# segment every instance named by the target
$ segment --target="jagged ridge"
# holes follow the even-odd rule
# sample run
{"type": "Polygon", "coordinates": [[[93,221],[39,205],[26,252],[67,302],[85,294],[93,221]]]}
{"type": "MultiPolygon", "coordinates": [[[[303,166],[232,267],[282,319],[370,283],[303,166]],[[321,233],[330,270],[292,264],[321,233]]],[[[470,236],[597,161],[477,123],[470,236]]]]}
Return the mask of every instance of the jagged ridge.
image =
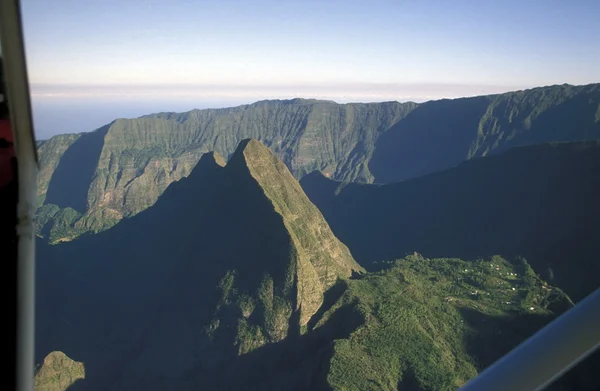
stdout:
{"type": "Polygon", "coordinates": [[[326,101],[308,100],[263,101],[248,105],[224,109],[193,110],[185,113],[159,113],[135,119],[119,119],[96,132],[84,134],[73,140],[62,136],[51,139],[40,147],[42,166],[39,185],[39,206],[45,203],[38,213],[39,233],[54,242],[60,239],[68,240],[87,232],[97,232],[110,227],[125,217],[133,216],[154,203],[169,184],[188,175],[203,153],[213,149],[228,159],[241,140],[249,137],[259,139],[273,150],[298,179],[316,169],[337,180],[387,183],[415,177],[451,167],[466,159],[485,155],[520,145],[551,141],[574,141],[600,137],[600,84],[586,86],[553,86],[490,96],[428,102],[423,104],[390,102],[366,104],[338,104],[326,101]]]}
{"type": "Polygon", "coordinates": [[[266,147],[256,140],[249,139],[241,142],[230,164],[235,165],[243,159],[250,174],[259,184],[264,193],[273,204],[276,212],[280,214],[290,235],[296,257],[297,306],[301,310],[300,325],[304,326],[321,305],[324,291],[340,277],[349,277],[353,271],[361,271],[362,267],[355,262],[346,246],[337,240],[330,230],[320,211],[309,201],[299,184],[293,177],[285,165],[266,147]]]}
{"type": "Polygon", "coordinates": [[[208,370],[231,358],[304,331],[306,324],[322,304],[324,291],[336,281],[362,269],[353,259],[347,248],[334,237],[319,210],[312,205],[284,164],[267,148],[256,141],[245,141],[226,166],[219,154],[205,154],[189,177],[170,186],[154,206],[104,232],[55,246],[39,246],[39,257],[44,260],[38,267],[38,329],[41,334],[37,355],[39,361],[50,351],[59,349],[78,361],[84,362],[88,371],[86,384],[92,384],[94,389],[144,387],[181,375],[185,370],[198,366],[208,370]]]}

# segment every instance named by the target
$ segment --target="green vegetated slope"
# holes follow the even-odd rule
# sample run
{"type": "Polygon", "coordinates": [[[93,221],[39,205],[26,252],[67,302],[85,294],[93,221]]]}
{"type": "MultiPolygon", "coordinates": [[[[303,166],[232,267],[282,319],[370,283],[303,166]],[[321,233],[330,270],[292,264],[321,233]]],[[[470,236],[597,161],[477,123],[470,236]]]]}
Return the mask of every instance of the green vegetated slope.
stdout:
{"type": "Polygon", "coordinates": [[[347,282],[349,289],[319,323],[326,323],[327,315],[346,303],[353,303],[365,317],[365,323],[344,340],[336,340],[327,380],[334,390],[454,390],[476,375],[479,370],[489,365],[548,321],[555,312],[560,313],[571,306],[570,299],[559,290],[551,287],[539,279],[524,260],[514,265],[499,257],[469,263],[456,259],[427,259],[416,254],[395,262],[390,269],[368,275],[357,281],[347,282]]]}
{"type": "MultiPolygon", "coordinates": [[[[177,389],[232,390],[237,389],[256,390],[454,390],[573,304],[564,293],[540,280],[524,259],[511,263],[499,257],[471,262],[454,259],[426,259],[417,253],[397,261],[383,263],[381,271],[368,273],[339,283],[328,292],[322,308],[308,324],[308,332],[297,338],[289,337],[281,342],[258,349],[211,371],[192,370],[180,380],[181,384],[177,389]]],[[[574,373],[549,389],[558,390],[578,384],[594,385],[592,376],[574,373]]]]}
{"type": "MultiPolygon", "coordinates": [[[[313,205],[286,167],[268,148],[254,140],[245,140],[227,164],[217,153],[206,153],[188,177],[168,187],[155,205],[103,232],[52,246],[39,241],[37,271],[36,362],[61,352],[85,367],[85,377],[72,387],[78,390],[225,390],[229,389],[294,390],[450,390],[458,387],[573,304],[566,294],[541,280],[525,260],[496,257],[467,261],[456,259],[428,259],[416,253],[396,261],[373,263],[368,274],[354,260],[347,247],[335,237],[319,210],[313,205]]],[[[73,365],[52,365],[53,371],[38,373],[38,384],[63,385],[54,379],[74,379],[73,365]]],[[[561,391],[594,384],[590,372],[578,371],[562,380],[554,389],[561,391]]]]}
{"type": "Polygon", "coordinates": [[[79,380],[85,378],[85,369],[83,364],[72,360],[63,353],[56,351],[48,354],[41,365],[36,370],[34,381],[34,389],[37,391],[65,391],[79,380]]]}
{"type": "Polygon", "coordinates": [[[85,365],[86,375],[77,387],[96,390],[168,389],[175,378],[196,367],[209,370],[234,357],[305,332],[309,321],[322,305],[325,291],[337,282],[363,270],[354,260],[346,247],[335,238],[320,212],[308,199],[285,165],[266,147],[254,139],[242,142],[228,164],[217,154],[205,154],[189,177],[170,186],[154,206],[106,231],[54,246],[39,242],[37,272],[36,359],[39,363],[49,352],[60,351],[85,365]]]}
{"type": "MultiPolygon", "coordinates": [[[[170,113],[157,114],[135,119],[119,119],[99,130],[80,136],[63,155],[52,174],[40,176],[39,188],[48,188],[45,204],[39,211],[41,234],[53,242],[70,239],[86,232],[96,232],[110,227],[124,217],[132,216],[153,204],[170,183],[188,175],[204,152],[215,151],[226,158],[230,157],[241,140],[252,137],[262,141],[280,157],[298,178],[317,168],[344,180],[372,180],[366,164],[378,136],[402,118],[415,107],[415,103],[338,104],[326,101],[297,99],[284,101],[262,101],[254,104],[225,109],[193,110],[182,114],[170,113]],[[70,209],[67,222],[57,210],[70,209]],[[71,217],[78,214],[74,222],[71,217]]],[[[54,153],[43,144],[41,154],[54,153]]]]}
{"type": "Polygon", "coordinates": [[[39,234],[52,242],[68,240],[88,232],[97,232],[112,226],[125,217],[132,216],[153,204],[170,183],[188,175],[204,152],[215,150],[227,159],[241,140],[250,137],[260,140],[282,159],[297,179],[314,170],[320,170],[335,180],[388,183],[415,177],[454,166],[464,160],[521,145],[550,141],[577,141],[600,137],[600,84],[585,86],[554,86],[481,97],[427,102],[422,104],[392,102],[365,104],[337,104],[333,102],[300,99],[267,101],[226,109],[193,110],[185,113],[159,113],[135,119],[120,119],[95,132],[83,134],[73,141],[66,136],[51,139],[40,147],[43,162],[39,186],[39,234]],[[48,147],[55,144],[67,149],[61,157],[59,149],[48,147]]]}
{"type": "Polygon", "coordinates": [[[498,155],[470,160],[452,169],[408,181],[385,185],[349,184],[332,181],[317,172],[305,177],[301,182],[306,193],[321,210],[335,233],[350,249],[357,260],[367,268],[375,261],[398,258],[415,250],[429,257],[449,256],[471,259],[499,254],[509,257],[524,256],[542,277],[565,291],[576,301],[600,287],[600,203],[600,142],[547,144],[517,148],[498,155]]]}

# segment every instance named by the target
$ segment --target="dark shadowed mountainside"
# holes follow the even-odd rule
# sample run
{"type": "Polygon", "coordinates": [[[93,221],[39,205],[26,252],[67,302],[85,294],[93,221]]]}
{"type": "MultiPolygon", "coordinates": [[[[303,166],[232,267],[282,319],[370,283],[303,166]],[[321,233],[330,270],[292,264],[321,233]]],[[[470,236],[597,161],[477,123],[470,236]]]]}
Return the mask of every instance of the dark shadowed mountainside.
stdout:
{"type": "MultiPolygon", "coordinates": [[[[69,390],[109,389],[194,390],[397,390],[454,390],[573,304],[565,294],[538,278],[525,261],[511,263],[499,257],[473,262],[456,259],[429,259],[416,254],[386,264],[385,270],[339,281],[326,292],[322,305],[310,320],[302,334],[290,333],[283,339],[224,357],[224,351],[232,349],[224,335],[204,341],[186,330],[189,324],[179,322],[161,333],[144,332],[145,338],[135,342],[135,350],[126,355],[111,353],[113,371],[100,378],[93,376],[94,360],[87,364],[75,362],[60,352],[49,353],[36,376],[36,390],[65,390],[68,385],[79,379],[69,390]],[[210,348],[210,356],[195,355],[187,356],[189,352],[205,352],[210,348]],[[137,373],[143,367],[153,368],[142,376],[137,373]],[[149,354],[161,349],[164,354],[149,354]],[[182,361],[186,370],[182,373],[182,361]]],[[[547,390],[557,391],[588,389],[596,384],[592,365],[577,368],[547,390]]],[[[249,298],[230,292],[230,303],[221,302],[229,312],[249,298]]],[[[217,322],[227,322],[235,313],[226,314],[221,306],[217,322]]],[[[103,344],[94,344],[97,351],[109,354],[105,339],[103,344]]],[[[241,337],[239,324],[227,332],[241,337]]],[[[153,324],[139,326],[151,328],[169,320],[157,320],[153,324]]],[[[109,335],[115,336],[125,331],[113,327],[109,335]]],[[[188,319],[201,307],[189,308],[188,319]]],[[[181,297],[168,297],[164,300],[181,300],[181,297]]],[[[219,287],[227,287],[226,279],[219,287]]],[[[184,309],[173,301],[178,310],[184,309]]]]}
{"type": "Polygon", "coordinates": [[[565,84],[495,95],[427,102],[420,105],[377,140],[369,168],[377,183],[389,183],[402,181],[452,167],[467,159],[504,151],[513,147],[555,141],[574,141],[600,139],[600,84],[574,86],[565,84]]]}
{"type": "Polygon", "coordinates": [[[577,301],[600,286],[600,157],[600,142],[548,144],[517,148],[498,155],[469,160],[455,168],[416,179],[387,185],[347,184],[330,180],[318,172],[307,176],[300,182],[308,196],[321,210],[337,237],[347,244],[357,260],[367,268],[373,268],[376,261],[399,258],[415,250],[429,257],[445,256],[472,259],[498,254],[511,258],[523,256],[542,277],[562,289],[577,301]]]}
{"type": "MultiPolygon", "coordinates": [[[[379,265],[379,271],[367,273],[356,263],[347,247],[334,236],[320,211],[314,206],[281,160],[256,140],[243,140],[228,164],[217,153],[205,153],[188,177],[171,185],[153,206],[107,230],[54,246],[38,241],[36,337],[36,390],[218,390],[454,390],[573,304],[566,294],[542,280],[524,259],[507,260],[497,256],[475,261],[455,259],[429,259],[417,254],[379,265]]],[[[591,369],[585,367],[564,378],[553,390],[561,391],[595,384],[591,369]]]]}
{"type": "Polygon", "coordinates": [[[199,367],[208,370],[233,357],[305,332],[309,321],[322,305],[325,291],[339,280],[362,270],[345,246],[334,237],[320,212],[308,199],[285,165],[255,139],[242,142],[228,164],[218,154],[205,154],[189,177],[171,186],[153,207],[104,232],[54,246],[38,244],[36,358],[39,364],[49,352],[58,351],[85,365],[85,379],[77,381],[73,388],[89,390],[163,389],[188,370],[199,367]]]}

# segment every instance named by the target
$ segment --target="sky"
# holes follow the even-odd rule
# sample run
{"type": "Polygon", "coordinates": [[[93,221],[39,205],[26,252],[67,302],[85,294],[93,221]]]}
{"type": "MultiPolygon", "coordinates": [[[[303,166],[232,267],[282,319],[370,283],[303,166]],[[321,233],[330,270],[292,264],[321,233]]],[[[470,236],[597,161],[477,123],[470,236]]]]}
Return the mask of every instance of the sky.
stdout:
{"type": "Polygon", "coordinates": [[[600,22],[600,0],[508,0],[496,1],[474,0],[219,0],[21,0],[35,124],[39,139],[58,133],[90,131],[120,117],[134,117],[158,111],[185,111],[193,108],[224,107],[248,103],[263,99],[302,97],[328,99],[339,102],[418,101],[495,93],[553,84],[585,84],[600,82],[600,22]]]}

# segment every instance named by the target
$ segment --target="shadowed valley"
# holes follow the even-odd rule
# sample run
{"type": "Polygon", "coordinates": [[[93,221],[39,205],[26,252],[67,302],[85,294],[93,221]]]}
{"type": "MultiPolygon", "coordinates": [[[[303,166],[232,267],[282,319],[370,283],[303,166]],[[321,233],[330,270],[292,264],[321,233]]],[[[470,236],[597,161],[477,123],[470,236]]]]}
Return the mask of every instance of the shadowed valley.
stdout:
{"type": "Polygon", "coordinates": [[[302,179],[301,183],[308,196],[319,207],[337,236],[348,245],[356,259],[369,269],[377,268],[376,262],[398,258],[415,251],[430,257],[450,256],[465,259],[475,259],[499,254],[511,258],[524,256],[542,277],[567,292],[574,299],[579,300],[600,286],[600,241],[600,203],[600,142],[546,144],[517,148],[498,155],[470,160],[452,169],[403,182],[385,185],[352,184],[333,181],[316,172],[302,179]]]}

